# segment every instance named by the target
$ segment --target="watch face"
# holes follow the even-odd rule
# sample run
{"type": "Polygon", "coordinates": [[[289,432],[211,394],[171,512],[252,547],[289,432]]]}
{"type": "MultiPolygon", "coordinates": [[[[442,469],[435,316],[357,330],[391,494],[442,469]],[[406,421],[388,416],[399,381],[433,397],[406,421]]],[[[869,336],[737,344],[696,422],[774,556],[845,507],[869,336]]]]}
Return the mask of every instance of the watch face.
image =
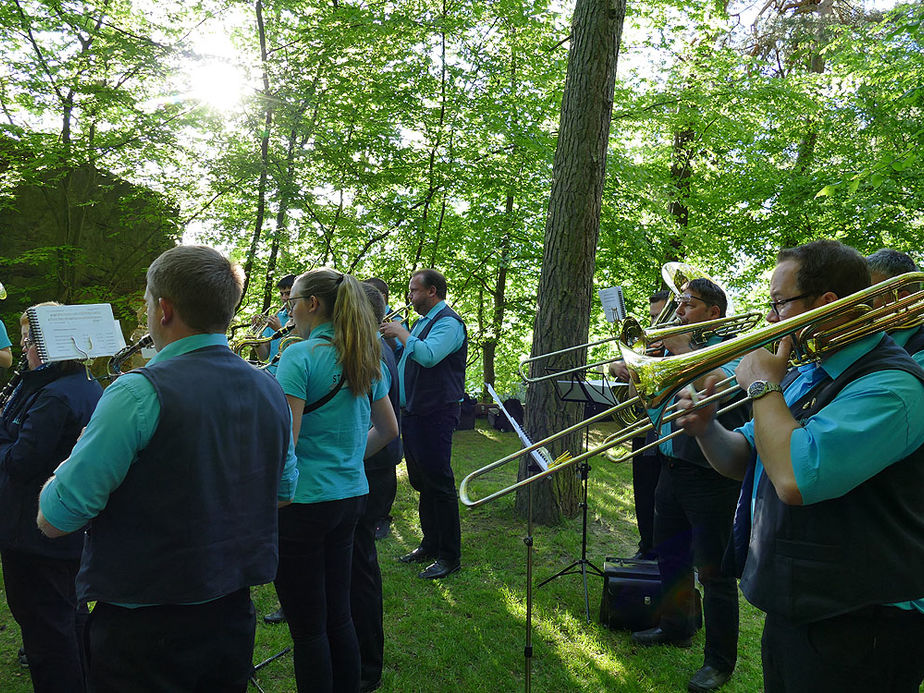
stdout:
{"type": "Polygon", "coordinates": [[[754,381],[748,388],[747,392],[748,396],[752,399],[756,399],[761,397],[766,391],[766,381],[754,381]]]}

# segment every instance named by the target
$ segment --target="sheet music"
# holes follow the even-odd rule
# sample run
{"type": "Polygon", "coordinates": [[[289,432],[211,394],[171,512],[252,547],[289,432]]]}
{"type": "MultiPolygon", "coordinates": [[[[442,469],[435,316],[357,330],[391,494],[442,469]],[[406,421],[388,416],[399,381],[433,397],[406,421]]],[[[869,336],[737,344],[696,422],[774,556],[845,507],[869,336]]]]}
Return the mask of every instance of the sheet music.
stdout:
{"type": "Polygon", "coordinates": [[[611,323],[623,320],[626,316],[625,304],[622,287],[620,285],[599,290],[598,294],[602,304],[606,320],[611,323]]]}
{"type": "MultiPolygon", "coordinates": [[[[509,414],[492,385],[486,383],[486,387],[488,391],[501,411],[506,417],[523,444],[527,447],[531,446],[532,442],[513,417],[509,414]]],[[[541,448],[532,452],[529,454],[542,471],[546,471],[548,467],[550,460],[543,457],[541,452],[545,448],[541,448]]]]}
{"type": "Polygon", "coordinates": [[[116,338],[117,327],[109,304],[85,304],[87,305],[39,306],[28,309],[30,328],[43,362],[49,362],[73,359],[81,360],[98,357],[111,356],[119,350],[121,340],[116,338]]]}

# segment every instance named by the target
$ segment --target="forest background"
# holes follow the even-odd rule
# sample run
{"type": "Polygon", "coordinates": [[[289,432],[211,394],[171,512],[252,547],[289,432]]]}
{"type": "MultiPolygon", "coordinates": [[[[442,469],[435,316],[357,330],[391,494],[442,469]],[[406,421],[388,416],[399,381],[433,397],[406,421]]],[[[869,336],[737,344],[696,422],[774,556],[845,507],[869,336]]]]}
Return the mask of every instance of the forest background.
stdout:
{"type": "MultiPolygon", "coordinates": [[[[144,269],[154,255],[180,239],[218,245],[242,262],[248,281],[242,316],[262,311],[275,301],[274,279],[318,265],[387,280],[399,306],[412,270],[434,265],[449,277],[450,301],[468,322],[472,344],[467,386],[477,394],[486,380],[504,394],[517,391],[516,363],[529,352],[537,301],[557,298],[536,296],[574,5],[530,0],[269,0],[265,1],[11,0],[0,5],[0,276],[11,296],[0,308],[11,335],[21,308],[38,300],[111,301],[130,330],[141,302],[144,269]]],[[[618,65],[594,274],[595,288],[623,285],[631,313],[645,315],[647,295],[658,288],[660,264],[668,260],[687,260],[725,283],[742,309],[766,299],[764,276],[779,249],[820,237],[836,237],[866,253],[887,245],[920,257],[924,174],[918,154],[924,141],[924,8],[921,3],[863,5],[836,0],[767,0],[762,3],[657,0],[627,4],[618,65]]],[[[595,301],[590,334],[605,335],[609,329],[595,301]]]]}

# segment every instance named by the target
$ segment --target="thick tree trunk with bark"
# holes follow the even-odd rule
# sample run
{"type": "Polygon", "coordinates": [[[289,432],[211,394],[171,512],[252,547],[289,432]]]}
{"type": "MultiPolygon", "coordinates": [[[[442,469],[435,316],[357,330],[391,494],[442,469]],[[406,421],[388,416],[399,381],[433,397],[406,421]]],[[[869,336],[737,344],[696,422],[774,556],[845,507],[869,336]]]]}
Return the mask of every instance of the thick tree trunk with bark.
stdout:
{"type": "MultiPolygon", "coordinates": [[[[540,278],[532,350],[534,356],[587,341],[599,223],[619,45],[625,14],[625,0],[577,0],[572,23],[571,41],[545,233],[544,257],[540,278]]],[[[526,421],[528,433],[535,441],[575,423],[582,417],[583,405],[559,402],[552,382],[530,385],[526,400],[526,421]]],[[[579,484],[574,468],[569,468],[547,480],[533,485],[534,519],[541,523],[556,523],[563,513],[569,516],[577,513],[579,484]]],[[[565,449],[577,454],[581,436],[574,435],[549,448],[553,456],[565,449]]],[[[517,511],[526,514],[526,490],[517,494],[517,511]]],[[[520,476],[526,476],[525,459],[520,464],[520,476]]]]}

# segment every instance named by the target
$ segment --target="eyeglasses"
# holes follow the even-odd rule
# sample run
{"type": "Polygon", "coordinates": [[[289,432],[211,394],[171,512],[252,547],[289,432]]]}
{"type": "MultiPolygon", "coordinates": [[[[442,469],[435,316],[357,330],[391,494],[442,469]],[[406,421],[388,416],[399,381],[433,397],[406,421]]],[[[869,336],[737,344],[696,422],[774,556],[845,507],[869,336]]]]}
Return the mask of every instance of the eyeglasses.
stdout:
{"type": "Polygon", "coordinates": [[[698,297],[687,294],[683,294],[676,297],[678,307],[684,307],[686,308],[693,307],[695,301],[699,301],[707,305],[716,305],[698,297]]]}
{"type": "Polygon", "coordinates": [[[781,318],[780,311],[781,307],[791,302],[801,299],[809,297],[812,295],[807,293],[793,297],[769,302],[769,306],[772,310],[777,318],[781,318]]]}
{"type": "Polygon", "coordinates": [[[300,296],[286,298],[284,302],[286,306],[288,311],[291,312],[294,308],[294,302],[300,299],[305,299],[310,298],[310,295],[304,295],[300,296]]]}

